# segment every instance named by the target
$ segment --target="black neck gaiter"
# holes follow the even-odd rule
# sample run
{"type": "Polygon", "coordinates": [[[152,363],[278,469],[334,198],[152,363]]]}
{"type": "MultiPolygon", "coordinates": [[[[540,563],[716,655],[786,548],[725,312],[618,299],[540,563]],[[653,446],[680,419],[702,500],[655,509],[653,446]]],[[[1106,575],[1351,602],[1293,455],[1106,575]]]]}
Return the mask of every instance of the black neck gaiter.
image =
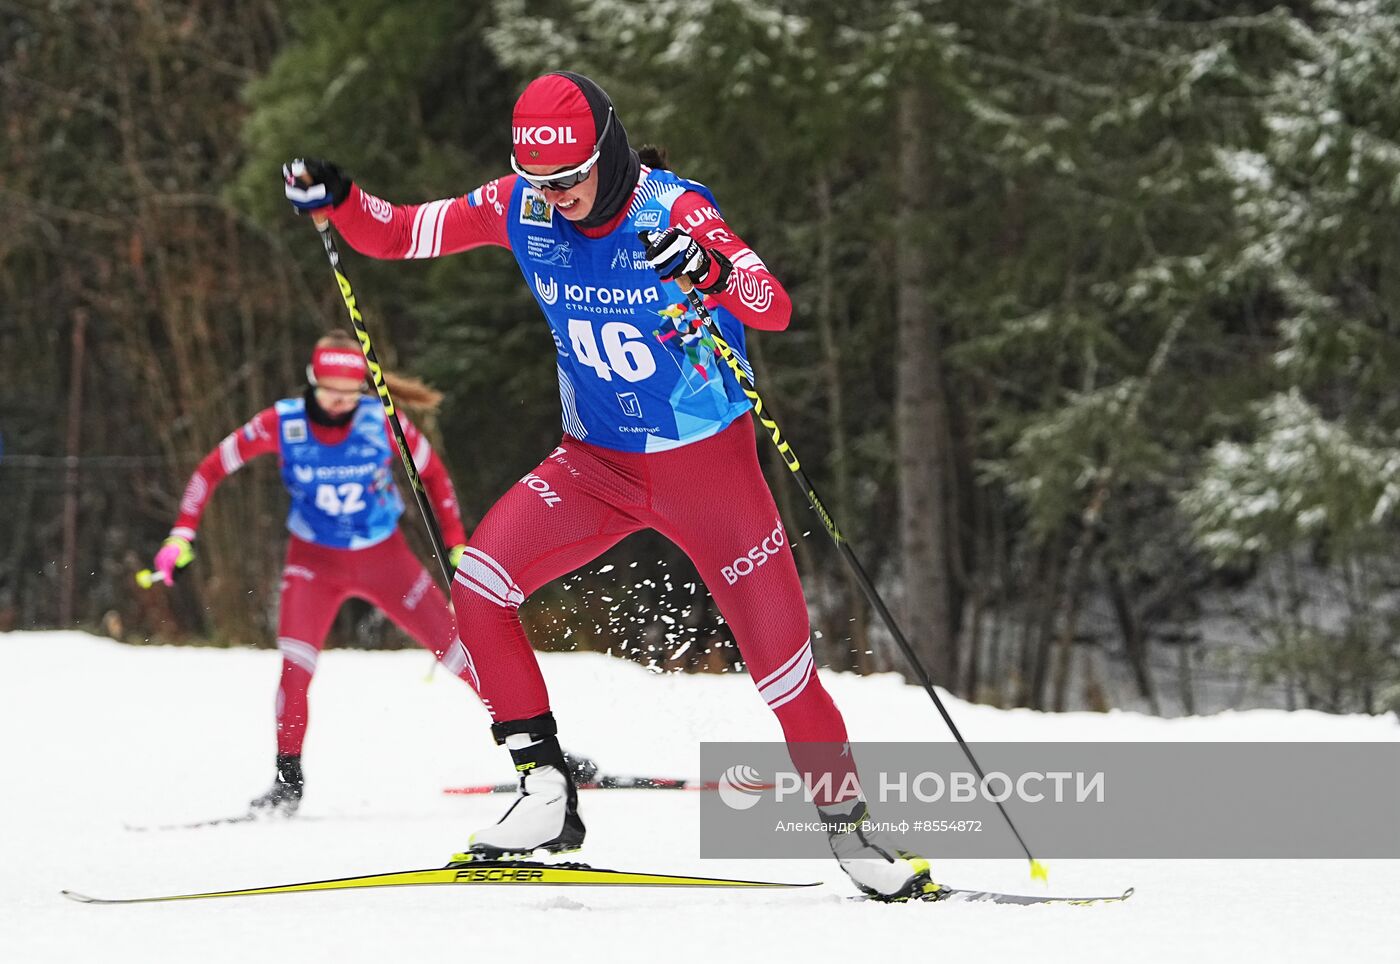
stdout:
{"type": "MultiPolygon", "coordinates": [[[[631,149],[626,130],[614,111],[610,130],[600,146],[600,159],[595,171],[598,182],[598,189],[593,208],[587,216],[576,223],[583,228],[595,228],[606,224],[626,208],[635,189],[640,172],[640,161],[635,151],[631,149]]],[[[601,136],[606,125],[612,102],[606,93],[595,83],[585,76],[569,71],[553,72],[568,79],[580,88],[593,114],[596,136],[601,136]]]]}
{"type": "Polygon", "coordinates": [[[308,418],[317,425],[333,428],[339,428],[348,424],[356,414],[357,408],[352,408],[342,415],[334,416],[325,411],[316,400],[314,386],[308,385],[304,392],[304,396],[308,418]]]}

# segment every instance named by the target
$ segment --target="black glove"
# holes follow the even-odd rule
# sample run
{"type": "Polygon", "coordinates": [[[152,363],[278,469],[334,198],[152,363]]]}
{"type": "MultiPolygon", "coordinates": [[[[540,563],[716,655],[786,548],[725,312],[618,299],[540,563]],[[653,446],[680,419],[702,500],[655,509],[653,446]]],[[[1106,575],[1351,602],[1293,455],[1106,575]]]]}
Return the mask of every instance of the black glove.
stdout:
{"type": "Polygon", "coordinates": [[[648,262],[664,281],[672,281],[684,275],[704,294],[712,294],[724,290],[732,270],[732,262],[720,252],[707,250],[682,228],[672,226],[659,232],[641,232],[640,237],[646,247],[645,255],[648,262]]]}
{"type": "Polygon", "coordinates": [[[307,213],[324,208],[337,206],[347,198],[353,183],[338,166],[328,161],[312,158],[303,159],[297,158],[282,165],[286,196],[298,213],[307,213]]]}

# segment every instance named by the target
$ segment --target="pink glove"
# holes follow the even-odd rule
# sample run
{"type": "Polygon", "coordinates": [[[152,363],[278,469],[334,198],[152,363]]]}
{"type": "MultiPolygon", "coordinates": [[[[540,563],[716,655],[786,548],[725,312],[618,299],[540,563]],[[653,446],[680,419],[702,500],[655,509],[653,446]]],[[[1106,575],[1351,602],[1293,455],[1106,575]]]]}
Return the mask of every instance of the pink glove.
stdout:
{"type": "Polygon", "coordinates": [[[166,539],[154,559],[154,571],[166,586],[173,586],[174,569],[187,566],[194,556],[190,542],[182,538],[173,536],[166,539]]]}

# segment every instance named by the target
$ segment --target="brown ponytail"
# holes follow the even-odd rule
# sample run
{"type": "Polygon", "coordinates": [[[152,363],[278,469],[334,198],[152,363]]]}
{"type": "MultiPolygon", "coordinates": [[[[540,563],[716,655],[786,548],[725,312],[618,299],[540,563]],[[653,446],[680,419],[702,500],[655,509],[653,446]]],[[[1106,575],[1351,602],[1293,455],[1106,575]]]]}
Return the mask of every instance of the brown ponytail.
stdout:
{"type": "Polygon", "coordinates": [[[640,162],[652,169],[669,170],[669,152],[663,145],[644,144],[637,152],[640,162]]]}
{"type": "Polygon", "coordinates": [[[422,414],[435,414],[443,398],[443,393],[435,389],[416,377],[400,375],[386,370],[383,375],[395,404],[422,414]]]}
{"type": "MultiPolygon", "coordinates": [[[[398,374],[385,369],[381,373],[395,404],[419,413],[435,414],[443,398],[443,393],[434,389],[418,378],[398,374]]],[[[316,347],[332,347],[359,350],[359,343],[344,330],[334,329],[327,332],[317,340],[316,347]]]]}

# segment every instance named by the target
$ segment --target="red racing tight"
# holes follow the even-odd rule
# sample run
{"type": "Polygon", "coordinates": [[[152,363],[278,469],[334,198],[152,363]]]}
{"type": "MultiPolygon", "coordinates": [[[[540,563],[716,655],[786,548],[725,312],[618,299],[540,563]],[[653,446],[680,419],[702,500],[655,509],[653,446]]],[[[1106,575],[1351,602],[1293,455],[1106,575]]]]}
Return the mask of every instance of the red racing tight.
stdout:
{"type": "Polygon", "coordinates": [[[807,610],[791,549],[771,494],[758,464],[752,420],[744,416],[711,438],[659,453],[629,453],[593,446],[566,435],[552,454],[501,497],[475,530],[455,576],[451,594],[461,636],[469,651],[467,674],[495,721],[524,720],[550,711],[545,683],[518,616],[518,607],[534,590],[584,565],[629,534],[650,527],[671,540],[691,559],[727,622],[761,696],[777,716],[798,769],[809,774],[815,769],[802,761],[839,756],[845,761],[815,768],[836,778],[832,789],[839,789],[850,755],[830,752],[848,740],[843,719],[815,673],[807,610]],[[796,744],[826,743],[825,751],[796,744]]]}
{"type": "Polygon", "coordinates": [[[466,657],[454,631],[454,624],[440,589],[409,548],[400,530],[396,530],[388,539],[366,549],[340,549],[320,546],[291,536],[281,583],[277,644],[283,659],[276,706],[278,754],[300,755],[308,719],[307,694],[326,635],[340,605],[351,596],[369,600],[455,674],[462,675],[466,657]]]}

